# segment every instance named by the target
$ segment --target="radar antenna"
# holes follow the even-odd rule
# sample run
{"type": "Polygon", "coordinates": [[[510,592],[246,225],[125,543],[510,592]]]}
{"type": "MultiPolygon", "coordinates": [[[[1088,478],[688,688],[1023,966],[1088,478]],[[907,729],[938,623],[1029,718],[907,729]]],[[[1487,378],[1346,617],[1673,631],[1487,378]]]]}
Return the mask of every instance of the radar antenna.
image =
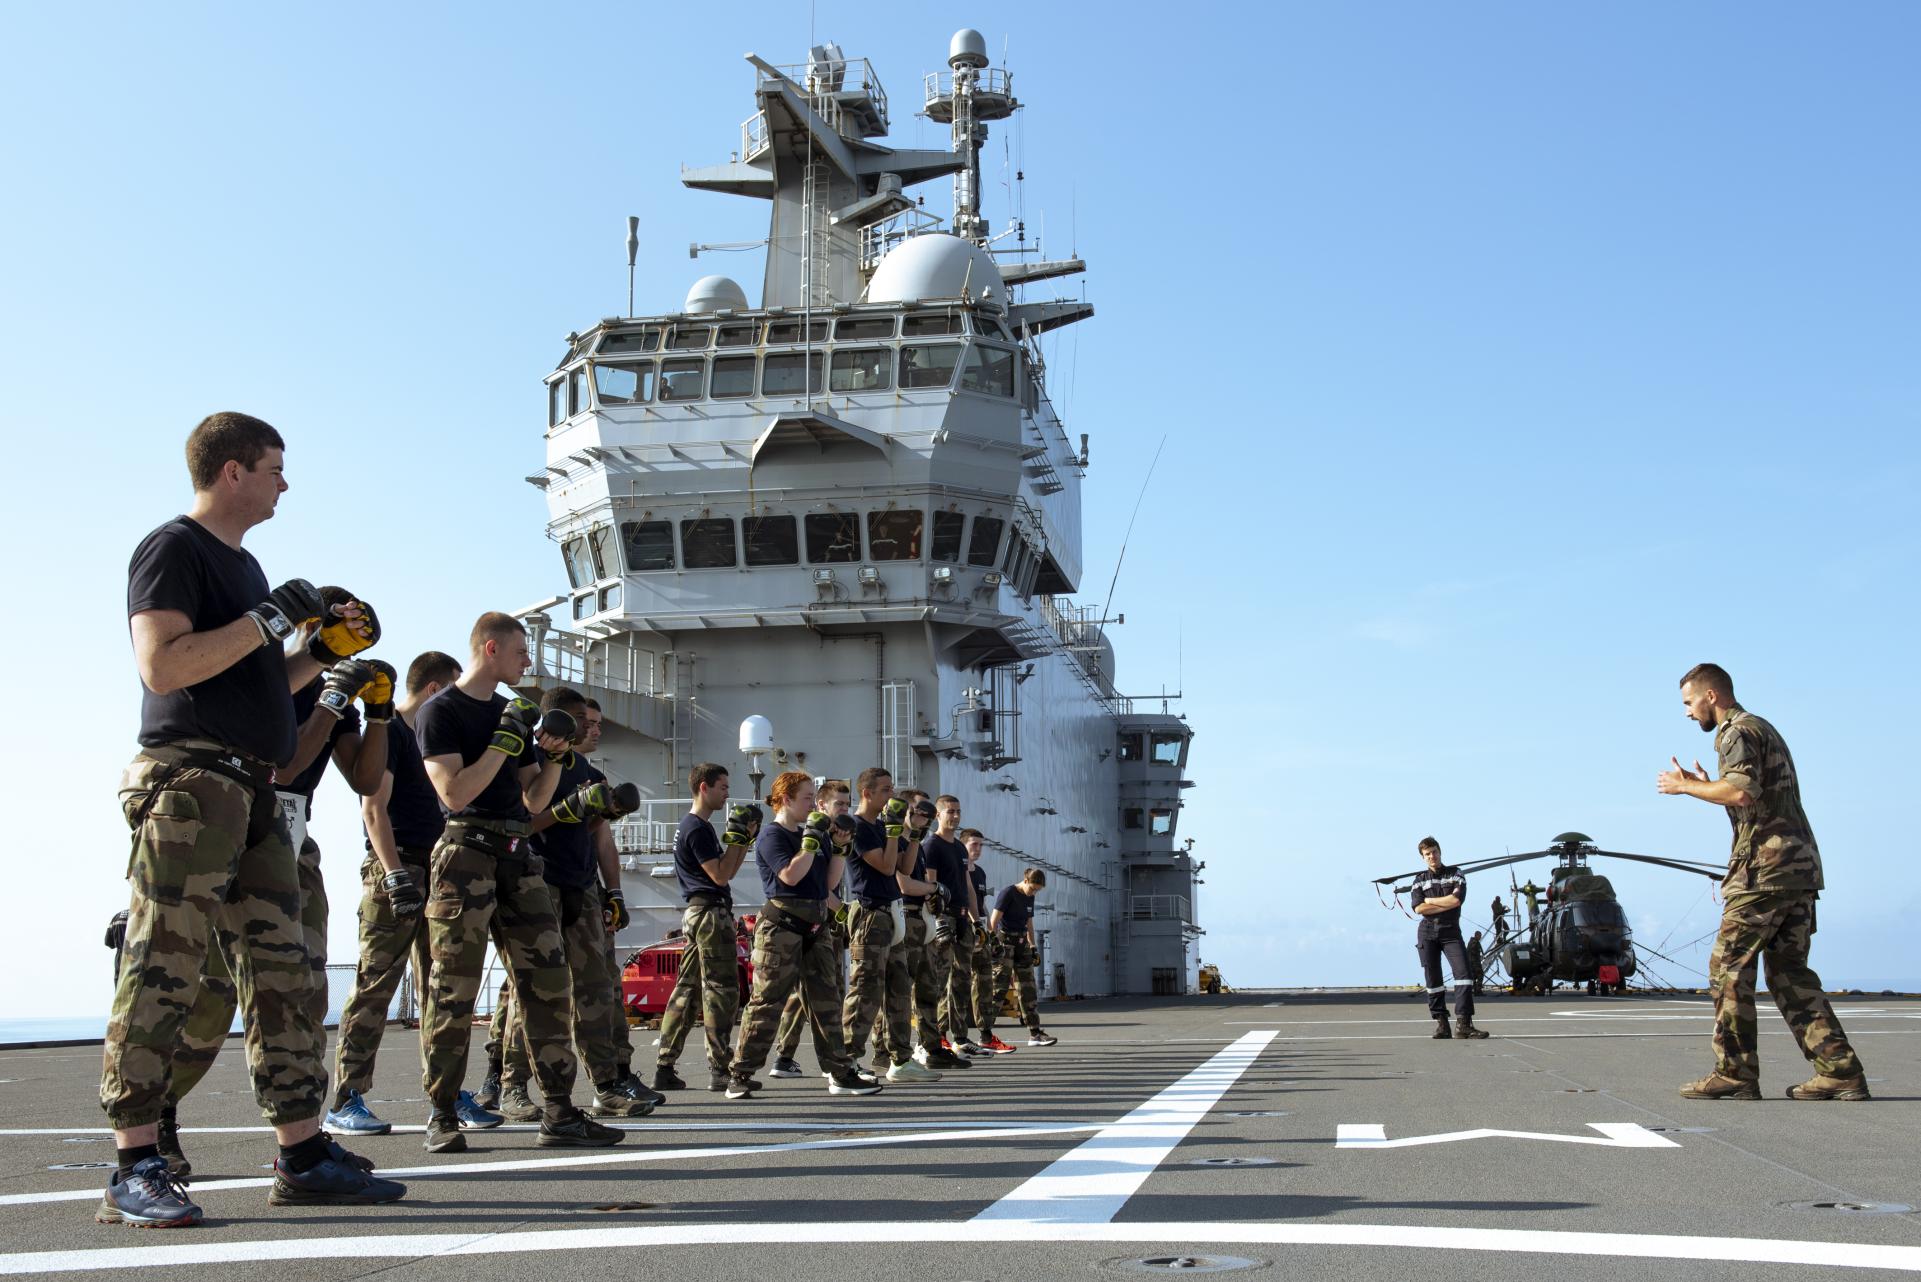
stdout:
{"type": "Polygon", "coordinates": [[[952,75],[946,85],[938,72],[929,75],[926,113],[931,120],[951,124],[952,152],[964,160],[963,167],[954,174],[954,234],[985,245],[989,226],[981,211],[980,153],[988,135],[987,122],[1010,118],[1020,105],[1011,93],[1011,78],[1005,70],[990,70],[984,36],[972,29],[963,29],[952,37],[948,62],[952,75]]]}

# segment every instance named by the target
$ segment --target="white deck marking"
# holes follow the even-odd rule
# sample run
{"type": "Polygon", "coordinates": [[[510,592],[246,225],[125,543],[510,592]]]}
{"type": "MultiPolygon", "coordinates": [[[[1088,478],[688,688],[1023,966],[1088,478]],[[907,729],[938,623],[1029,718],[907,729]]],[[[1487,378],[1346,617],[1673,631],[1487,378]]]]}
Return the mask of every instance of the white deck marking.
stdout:
{"type": "Polygon", "coordinates": [[[1236,1081],[1274,1038],[1273,1032],[1250,1032],[1114,1124],[1110,1124],[978,1215],[974,1222],[997,1221],[1088,1224],[1109,1222],[1166,1157],[1236,1081]]]}
{"type": "MultiPolygon", "coordinates": [[[[1176,1243],[1186,1251],[1200,1245],[1258,1244],[1532,1253],[1546,1255],[1714,1261],[1921,1272],[1921,1247],[1809,1240],[1343,1223],[1036,1223],[1017,1220],[846,1222],[826,1217],[799,1223],[666,1225],[487,1233],[449,1233],[316,1236],[245,1242],[202,1239],[178,1244],[8,1254],[0,1255],[0,1275],[300,1260],[393,1259],[710,1245],[881,1244],[897,1247],[905,1231],[918,1243],[951,1242],[966,1247],[1014,1243],[1176,1243]]],[[[178,1235],[211,1234],[211,1229],[188,1229],[178,1235]]]]}
{"type": "MultiPolygon", "coordinates": [[[[1101,1130],[1102,1122],[1053,1126],[1027,1126],[926,1132],[771,1144],[647,1150],[605,1149],[559,1157],[467,1163],[456,1162],[424,1167],[381,1169],[382,1177],[414,1180],[572,1168],[754,1156],[773,1153],[940,1142],[973,1141],[1035,1135],[1067,1134],[1101,1130]]],[[[84,1189],[0,1195],[0,1207],[67,1201],[99,1201],[102,1188],[97,1184],[84,1189]]],[[[272,1187],[271,1176],[193,1182],[191,1190],[196,1199],[208,1192],[272,1187]]]]}
{"type": "Polygon", "coordinates": [[[1487,1138],[1507,1138],[1625,1148],[1680,1148],[1679,1144],[1634,1123],[1587,1123],[1589,1128],[1601,1133],[1600,1137],[1482,1128],[1444,1133],[1388,1139],[1383,1124],[1338,1124],[1335,1147],[1354,1149],[1385,1149],[1413,1147],[1487,1138]]]}

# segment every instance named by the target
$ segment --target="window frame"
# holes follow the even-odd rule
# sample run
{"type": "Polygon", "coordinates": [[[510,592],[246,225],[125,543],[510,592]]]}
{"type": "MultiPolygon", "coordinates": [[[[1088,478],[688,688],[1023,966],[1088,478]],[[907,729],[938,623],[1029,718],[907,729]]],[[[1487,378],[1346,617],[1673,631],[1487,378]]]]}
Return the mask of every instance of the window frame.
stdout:
{"type": "Polygon", "coordinates": [[[600,404],[617,406],[651,403],[658,379],[658,361],[643,360],[596,360],[590,363],[591,377],[595,395],[600,404]],[[630,398],[608,399],[609,395],[600,385],[601,370],[632,372],[635,377],[636,395],[630,398]]]}
{"type": "Polygon", "coordinates": [[[967,543],[967,558],[965,564],[972,568],[993,569],[998,563],[998,555],[1008,522],[1003,518],[987,513],[974,515],[971,523],[967,543]],[[992,522],[995,528],[986,558],[982,559],[977,547],[981,522],[992,522]]]}
{"type": "Polygon", "coordinates": [[[677,531],[680,541],[680,568],[684,571],[700,570],[733,569],[739,567],[740,555],[737,521],[731,516],[715,517],[683,517],[677,524],[677,531]],[[703,551],[709,546],[704,540],[715,532],[704,531],[696,527],[710,527],[724,525],[728,531],[727,558],[724,562],[707,560],[697,566],[689,546],[689,537],[701,536],[703,551]]]}
{"type": "MultiPolygon", "coordinates": [[[[863,558],[862,528],[864,523],[859,511],[839,511],[806,513],[802,522],[803,552],[809,565],[858,564],[863,558]],[[851,555],[830,557],[815,555],[815,539],[814,528],[817,523],[829,520],[843,522],[852,533],[854,547],[851,555]]],[[[831,550],[833,544],[829,543],[826,550],[831,550]]]]}
{"type": "Polygon", "coordinates": [[[704,356],[682,356],[665,358],[661,361],[657,392],[657,402],[663,404],[687,404],[707,399],[708,377],[708,358],[704,356]],[[699,391],[691,396],[667,396],[670,375],[689,372],[685,370],[668,368],[677,365],[696,365],[699,376],[699,391]]]}
{"type": "Polygon", "coordinates": [[[740,533],[742,552],[742,563],[747,569],[780,566],[792,566],[801,564],[802,547],[800,522],[793,513],[761,513],[742,517],[740,533]],[[756,547],[765,547],[764,543],[758,543],[748,534],[747,523],[754,522],[758,528],[761,523],[787,522],[792,559],[780,560],[755,559],[756,547]]]}
{"type": "Polygon", "coordinates": [[[899,346],[896,361],[896,388],[901,391],[952,390],[965,358],[967,344],[947,341],[937,341],[926,343],[903,343],[899,346]],[[936,350],[947,349],[954,353],[953,365],[949,367],[945,381],[941,383],[922,382],[910,384],[907,377],[910,353],[936,350]]]}
{"type": "Polygon", "coordinates": [[[798,349],[793,351],[769,352],[763,358],[761,369],[761,395],[772,398],[805,397],[809,395],[822,395],[824,391],[825,353],[819,349],[808,351],[798,349]],[[767,372],[769,367],[792,360],[800,360],[805,381],[811,390],[793,389],[774,390],[767,386],[767,372]]]}
{"type": "Polygon", "coordinates": [[[957,565],[961,564],[965,548],[966,513],[943,510],[932,512],[927,534],[928,558],[930,563],[957,565]],[[952,539],[952,555],[944,557],[939,554],[943,536],[941,526],[948,521],[953,522],[952,539]]]}
{"type": "Polygon", "coordinates": [[[730,352],[726,355],[716,355],[709,362],[706,395],[710,400],[736,400],[751,399],[756,395],[760,374],[758,357],[751,353],[730,352]],[[745,367],[747,377],[744,390],[722,392],[718,390],[719,377],[723,364],[732,372],[741,366],[745,367]]]}
{"type": "Polygon", "coordinates": [[[673,521],[654,518],[645,518],[619,522],[620,544],[624,565],[629,572],[670,572],[678,569],[678,555],[673,521]],[[636,530],[649,526],[665,526],[666,565],[642,565],[633,554],[633,535],[629,533],[630,527],[636,530]]]}
{"type": "Polygon", "coordinates": [[[865,515],[867,549],[869,561],[906,562],[918,562],[923,560],[927,526],[926,513],[920,508],[870,509],[865,515]],[[910,536],[904,540],[897,532],[883,537],[881,526],[885,523],[904,522],[911,518],[913,524],[910,536]],[[896,545],[896,554],[883,556],[878,548],[883,541],[896,545]],[[904,544],[912,551],[910,555],[900,555],[897,550],[904,544]]]}

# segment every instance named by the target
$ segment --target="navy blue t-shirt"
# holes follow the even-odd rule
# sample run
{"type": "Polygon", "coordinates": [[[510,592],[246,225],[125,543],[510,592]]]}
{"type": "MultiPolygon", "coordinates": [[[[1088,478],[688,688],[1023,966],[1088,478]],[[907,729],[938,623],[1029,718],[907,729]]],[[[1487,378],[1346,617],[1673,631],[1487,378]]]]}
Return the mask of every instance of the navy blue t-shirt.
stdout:
{"type": "MultiPolygon", "coordinates": [[[[918,880],[928,880],[922,848],[910,844],[910,856],[907,867],[903,870],[906,876],[918,880]]],[[[919,907],[925,904],[927,896],[903,892],[901,898],[906,905],[919,907]]]]}
{"type": "Polygon", "coordinates": [[[991,908],[989,897],[989,884],[984,869],[976,862],[968,868],[968,874],[973,886],[981,914],[980,919],[984,921],[991,908]]]}
{"type": "MultiPolygon", "coordinates": [[[[1455,867],[1445,865],[1437,870],[1423,871],[1412,884],[1411,905],[1417,906],[1427,900],[1457,896],[1465,903],[1466,879],[1455,867]]],[[[1461,934],[1460,927],[1461,906],[1457,904],[1454,908],[1418,918],[1417,937],[1447,939],[1459,939],[1461,934]]]]}
{"type": "Polygon", "coordinates": [[[922,865],[942,887],[951,914],[964,912],[967,905],[967,876],[965,847],[959,842],[941,837],[938,833],[931,833],[921,842],[920,851],[922,865]]]}
{"type": "Polygon", "coordinates": [[[883,823],[868,820],[856,814],[852,847],[847,856],[847,877],[852,894],[858,899],[871,905],[889,905],[902,897],[894,874],[878,872],[860,856],[861,852],[885,848],[888,839],[883,823]]]}
{"type": "Polygon", "coordinates": [[[705,861],[719,862],[725,855],[711,823],[691,811],[682,818],[674,838],[673,851],[676,875],[684,901],[696,895],[722,898],[730,908],[733,904],[731,889],[714,881],[702,866],[705,861]]]}
{"type": "Polygon", "coordinates": [[[400,716],[389,721],[387,768],[392,777],[387,814],[398,847],[424,850],[430,849],[438,842],[444,827],[444,816],[436,794],[426,774],[415,732],[400,716]]]}
{"type": "Polygon", "coordinates": [[[999,930],[1009,934],[1024,934],[1032,917],[1034,898],[1020,889],[1016,883],[1003,889],[996,900],[994,907],[1001,915],[999,930]]]}
{"type": "MultiPolygon", "coordinates": [[[[496,693],[486,700],[475,699],[452,684],[431,697],[416,713],[416,730],[423,759],[454,754],[466,767],[479,760],[487,752],[507,699],[496,693]]],[[[523,802],[518,771],[539,761],[531,735],[522,753],[514,760],[503,762],[490,782],[468,806],[458,812],[448,811],[443,802],[442,811],[450,818],[474,818],[526,822],[531,818],[523,802]]]]}
{"type": "MultiPolygon", "coordinates": [[[[361,718],[358,708],[350,705],[343,716],[333,725],[320,752],[299,774],[290,779],[281,779],[276,786],[278,791],[297,794],[307,798],[309,816],[313,795],[325,773],[337,741],[347,733],[360,733],[361,718]]],[[[293,696],[296,725],[304,725],[309,717],[315,715],[323,679],[318,678],[293,696]]],[[[331,714],[320,711],[319,715],[331,718],[331,714]]]]}
{"type": "MultiPolygon", "coordinates": [[[[283,650],[270,643],[252,651],[225,670],[191,686],[160,696],[143,685],[139,743],[147,748],[189,739],[213,740],[270,764],[286,763],[294,752],[296,724],[283,650]]],[[[213,631],[231,624],[267,599],[271,588],[252,554],[228,546],[184,514],[153,531],[140,543],[129,562],[128,617],[151,609],[184,613],[194,633],[213,631]]]]}
{"type": "MultiPolygon", "coordinates": [[[[597,883],[598,867],[592,835],[593,820],[575,823],[556,823],[532,836],[532,844],[544,862],[543,875],[548,884],[569,889],[583,889],[597,883]]],[[[570,752],[563,761],[553,801],[562,802],[583,784],[605,781],[605,775],[578,753],[570,752]]]]}
{"type": "Polygon", "coordinates": [[[827,877],[831,856],[825,849],[816,856],[808,872],[796,886],[787,886],[779,880],[778,873],[801,854],[802,830],[790,832],[777,822],[770,820],[763,825],[755,844],[756,860],[766,896],[824,901],[828,892],[827,877]]]}

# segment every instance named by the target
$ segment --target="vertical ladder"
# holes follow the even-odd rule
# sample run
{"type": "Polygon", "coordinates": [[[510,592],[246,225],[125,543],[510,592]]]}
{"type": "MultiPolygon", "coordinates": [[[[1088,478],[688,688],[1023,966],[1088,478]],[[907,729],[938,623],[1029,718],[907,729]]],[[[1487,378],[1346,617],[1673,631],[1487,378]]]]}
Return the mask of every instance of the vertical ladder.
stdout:
{"type": "Polygon", "coordinates": [[[696,719],[694,672],[695,657],[692,653],[676,650],[670,654],[673,678],[670,696],[672,703],[672,722],[669,746],[669,767],[667,783],[671,786],[682,781],[693,763],[693,737],[696,719]]]}
{"type": "Polygon", "coordinates": [[[809,308],[824,308],[830,305],[831,255],[831,179],[829,166],[812,158],[810,145],[810,155],[803,174],[803,304],[809,308]]]}

